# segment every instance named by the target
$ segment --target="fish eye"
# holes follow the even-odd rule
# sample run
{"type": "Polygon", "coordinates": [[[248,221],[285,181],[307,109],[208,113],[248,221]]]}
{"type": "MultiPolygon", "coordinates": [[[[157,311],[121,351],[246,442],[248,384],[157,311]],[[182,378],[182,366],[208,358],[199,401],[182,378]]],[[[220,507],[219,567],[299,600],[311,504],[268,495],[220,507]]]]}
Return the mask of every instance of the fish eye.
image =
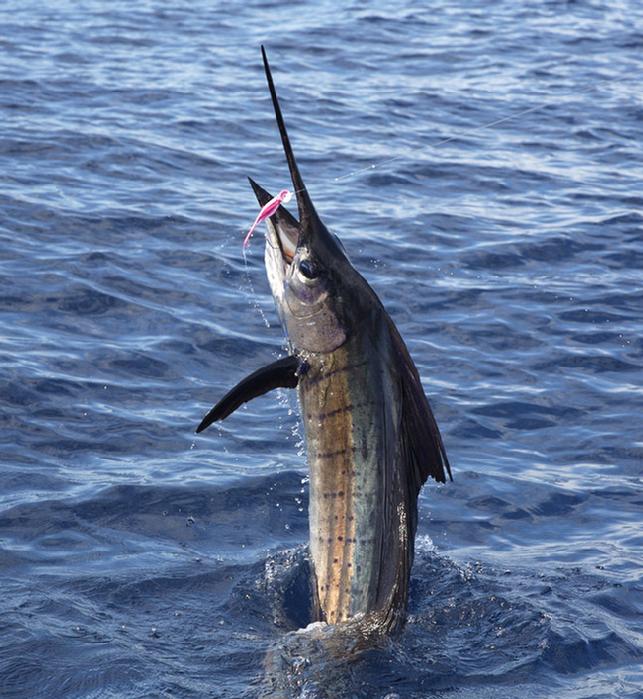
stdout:
{"type": "Polygon", "coordinates": [[[319,270],[317,266],[311,260],[306,258],[301,260],[298,267],[299,271],[305,278],[310,279],[316,279],[319,275],[319,270]]]}

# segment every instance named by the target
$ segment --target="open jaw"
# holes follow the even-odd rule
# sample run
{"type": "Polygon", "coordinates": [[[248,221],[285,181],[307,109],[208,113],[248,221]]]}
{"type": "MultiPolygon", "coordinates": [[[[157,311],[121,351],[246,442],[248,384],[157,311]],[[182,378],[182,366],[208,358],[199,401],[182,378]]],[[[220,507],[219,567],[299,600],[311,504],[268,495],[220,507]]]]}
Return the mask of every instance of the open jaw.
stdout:
{"type": "Polygon", "coordinates": [[[265,263],[268,279],[278,312],[283,324],[285,319],[283,315],[285,304],[285,283],[295,254],[299,236],[299,230],[295,220],[286,212],[292,220],[293,225],[284,225],[284,217],[280,212],[287,211],[280,206],[280,211],[265,219],[267,229],[265,251],[265,263]]]}
{"type": "Polygon", "coordinates": [[[267,234],[266,239],[267,245],[271,250],[271,257],[279,259],[283,265],[285,269],[291,264],[296,252],[300,236],[300,230],[298,222],[285,207],[280,206],[274,214],[266,219],[267,229],[267,234]]]}
{"type": "Polygon", "coordinates": [[[274,225],[275,235],[274,237],[280,249],[283,260],[287,265],[290,265],[294,257],[298,243],[299,237],[299,228],[296,226],[289,225],[284,221],[279,220],[280,217],[275,217],[277,220],[274,225]]]}
{"type": "Polygon", "coordinates": [[[269,282],[277,306],[278,312],[285,301],[284,296],[285,282],[296,251],[299,238],[299,230],[296,220],[284,208],[280,207],[279,211],[265,220],[267,231],[266,237],[265,256],[266,270],[269,282]],[[286,222],[285,219],[293,219],[286,222]]]}

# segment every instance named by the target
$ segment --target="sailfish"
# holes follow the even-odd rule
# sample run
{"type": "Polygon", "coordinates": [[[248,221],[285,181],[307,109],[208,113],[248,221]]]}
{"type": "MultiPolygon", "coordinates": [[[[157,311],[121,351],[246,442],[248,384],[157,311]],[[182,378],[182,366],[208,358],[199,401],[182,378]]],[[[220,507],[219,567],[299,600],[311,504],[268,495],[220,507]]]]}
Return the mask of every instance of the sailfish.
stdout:
{"type": "MultiPolygon", "coordinates": [[[[298,218],[281,205],[266,220],[265,266],[276,307],[287,336],[288,356],[255,371],[225,395],[205,416],[196,432],[228,416],[243,403],[278,387],[297,388],[310,474],[309,528],[314,620],[340,625],[358,618],[385,635],[398,631],[404,624],[417,523],[418,495],[428,476],[442,484],[452,473],[441,434],[422,386],[420,375],[396,326],[366,279],[353,267],[339,239],[327,229],[316,210],[301,175],[289,139],[266,53],[262,46],[263,63],[277,123],[297,202],[298,218]]],[[[272,200],[271,194],[254,181],[249,180],[261,207],[272,200]]]]}

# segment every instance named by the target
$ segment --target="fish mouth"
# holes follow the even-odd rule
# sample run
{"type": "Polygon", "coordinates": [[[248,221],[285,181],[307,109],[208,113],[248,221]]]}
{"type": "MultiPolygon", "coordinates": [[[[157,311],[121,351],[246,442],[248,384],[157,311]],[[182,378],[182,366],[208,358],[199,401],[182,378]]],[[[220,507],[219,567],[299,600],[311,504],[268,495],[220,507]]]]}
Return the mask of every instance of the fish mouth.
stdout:
{"type": "MultiPolygon", "coordinates": [[[[290,265],[294,257],[297,248],[299,236],[293,237],[290,231],[286,231],[281,226],[277,225],[274,227],[276,235],[273,237],[275,238],[282,255],[283,260],[286,265],[290,265]]],[[[271,242],[269,238],[269,244],[271,242]]]]}
{"type": "MultiPolygon", "coordinates": [[[[275,250],[279,250],[282,260],[287,267],[291,264],[298,247],[301,233],[299,223],[285,207],[280,205],[273,215],[266,220],[268,231],[267,244],[275,250]]],[[[252,179],[248,178],[261,208],[273,198],[271,194],[252,179]]]]}

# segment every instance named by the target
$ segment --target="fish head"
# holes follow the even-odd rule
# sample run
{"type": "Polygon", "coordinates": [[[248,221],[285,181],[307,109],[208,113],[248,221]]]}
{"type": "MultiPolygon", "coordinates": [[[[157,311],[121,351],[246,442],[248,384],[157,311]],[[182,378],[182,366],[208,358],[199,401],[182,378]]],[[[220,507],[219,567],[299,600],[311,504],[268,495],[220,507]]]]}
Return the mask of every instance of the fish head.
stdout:
{"type": "MultiPolygon", "coordinates": [[[[279,314],[293,349],[300,352],[331,353],[345,343],[351,332],[351,327],[356,321],[355,300],[364,297],[359,292],[365,281],[352,266],[339,239],[329,232],[317,213],[301,176],[290,144],[266,55],[262,47],[265,68],[278,126],[290,172],[299,215],[298,220],[282,205],[266,220],[267,228],[265,260],[268,277],[279,314]]],[[[272,197],[269,193],[250,178],[251,184],[260,205],[264,206],[272,197]]]]}
{"type": "MultiPolygon", "coordinates": [[[[343,345],[350,333],[353,317],[350,311],[350,300],[354,295],[351,282],[356,272],[350,263],[340,241],[326,229],[315,213],[305,219],[308,225],[303,225],[281,205],[266,221],[267,229],[265,255],[266,271],[279,315],[293,349],[299,352],[328,353],[343,345]]],[[[260,206],[271,200],[272,195],[251,179],[249,179],[260,206]]]]}

